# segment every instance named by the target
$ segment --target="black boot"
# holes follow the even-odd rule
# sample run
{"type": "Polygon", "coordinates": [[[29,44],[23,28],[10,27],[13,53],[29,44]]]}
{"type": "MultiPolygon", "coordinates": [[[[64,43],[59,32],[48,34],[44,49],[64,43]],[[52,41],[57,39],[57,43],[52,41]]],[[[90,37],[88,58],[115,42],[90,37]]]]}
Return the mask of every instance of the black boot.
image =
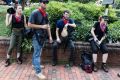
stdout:
{"type": "Polygon", "coordinates": [[[8,67],[11,63],[10,64],[10,59],[7,59],[5,62],[5,67],[8,67]]]}
{"type": "Polygon", "coordinates": [[[108,72],[108,67],[106,63],[102,63],[102,64],[101,68],[106,72],[108,72]]]}
{"type": "Polygon", "coordinates": [[[93,71],[95,72],[99,71],[98,70],[97,64],[95,63],[94,62],[93,71]]]}
{"type": "Polygon", "coordinates": [[[22,64],[22,58],[20,56],[18,59],[17,57],[17,62],[18,64],[22,64]]]}
{"type": "Polygon", "coordinates": [[[52,61],[52,66],[56,66],[57,65],[57,61],[53,60],[55,61],[52,61]]]}

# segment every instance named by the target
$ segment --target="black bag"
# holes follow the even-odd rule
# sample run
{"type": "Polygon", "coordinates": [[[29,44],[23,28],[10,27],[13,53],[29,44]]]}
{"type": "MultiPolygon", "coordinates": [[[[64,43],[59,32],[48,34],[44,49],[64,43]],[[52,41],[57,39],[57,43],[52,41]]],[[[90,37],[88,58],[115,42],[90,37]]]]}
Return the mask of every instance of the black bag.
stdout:
{"type": "Polygon", "coordinates": [[[80,65],[83,70],[88,73],[92,73],[93,69],[93,65],[92,54],[88,53],[87,51],[83,51],[83,53],[81,55],[81,65],[80,65]]]}
{"type": "Polygon", "coordinates": [[[34,33],[33,29],[29,28],[31,29],[26,29],[25,27],[23,34],[24,32],[23,36],[24,34],[24,38],[28,39],[32,39],[32,38],[34,34],[34,33]]]}

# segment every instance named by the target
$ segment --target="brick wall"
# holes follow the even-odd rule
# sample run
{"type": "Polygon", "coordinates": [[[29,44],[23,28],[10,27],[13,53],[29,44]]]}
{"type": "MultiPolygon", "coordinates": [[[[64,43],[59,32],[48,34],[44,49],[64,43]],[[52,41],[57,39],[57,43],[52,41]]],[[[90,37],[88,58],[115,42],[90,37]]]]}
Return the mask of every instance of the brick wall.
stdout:
{"type": "MultiPolygon", "coordinates": [[[[120,65],[120,44],[107,44],[109,50],[109,54],[108,63],[111,65],[120,65]]],[[[90,52],[91,54],[91,50],[89,44],[90,43],[82,42],[75,42],[76,51],[75,56],[76,54],[76,61],[75,59],[76,64],[79,64],[80,62],[80,56],[83,50],[86,50],[90,52]]],[[[51,51],[52,48],[50,47],[53,45],[48,44],[47,43],[43,49],[42,58],[42,62],[44,63],[48,62],[46,63],[51,63],[52,56],[51,51]]],[[[0,37],[0,58],[4,58],[6,57],[6,53],[9,45],[9,38],[5,38],[1,37],[3,38],[0,37]]],[[[63,47],[60,47],[58,50],[58,59],[59,63],[66,63],[68,60],[69,54],[69,50],[67,49],[64,53],[63,47]]],[[[23,56],[25,60],[29,58],[30,60],[32,56],[32,54],[24,53],[23,53],[23,56]]],[[[100,53],[98,56],[98,62],[101,62],[102,55],[100,53]]],[[[14,58],[16,58],[16,52],[14,49],[12,56],[14,58]]]]}

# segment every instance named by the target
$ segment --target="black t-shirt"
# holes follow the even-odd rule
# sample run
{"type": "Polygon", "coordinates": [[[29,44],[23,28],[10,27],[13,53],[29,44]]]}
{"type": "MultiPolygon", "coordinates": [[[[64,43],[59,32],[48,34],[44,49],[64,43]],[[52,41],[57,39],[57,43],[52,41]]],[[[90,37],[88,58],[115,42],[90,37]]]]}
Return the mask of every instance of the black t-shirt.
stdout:
{"type": "Polygon", "coordinates": [[[93,27],[95,28],[94,32],[98,39],[98,40],[102,40],[101,39],[105,34],[107,34],[108,30],[108,28],[107,26],[104,32],[103,32],[100,27],[100,22],[96,22],[93,27]]]}
{"type": "Polygon", "coordinates": [[[24,15],[21,16],[21,19],[18,23],[17,21],[14,14],[12,16],[12,28],[24,28],[24,15]]]}

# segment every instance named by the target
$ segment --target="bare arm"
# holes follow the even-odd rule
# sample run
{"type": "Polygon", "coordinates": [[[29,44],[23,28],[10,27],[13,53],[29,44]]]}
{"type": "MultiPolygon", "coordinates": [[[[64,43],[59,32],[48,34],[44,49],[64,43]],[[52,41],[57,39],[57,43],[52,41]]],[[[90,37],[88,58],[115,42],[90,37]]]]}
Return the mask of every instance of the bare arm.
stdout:
{"type": "Polygon", "coordinates": [[[24,26],[27,27],[26,18],[24,14],[24,26]]]}
{"type": "Polygon", "coordinates": [[[93,27],[92,26],[91,33],[95,41],[98,40],[94,32],[95,28],[93,27]]]}
{"type": "Polygon", "coordinates": [[[69,22],[68,26],[75,27],[76,27],[76,24],[75,23],[71,24],[69,22]]]}
{"type": "Polygon", "coordinates": [[[58,31],[59,33],[59,28],[56,28],[56,38],[59,39],[59,34],[58,31]]]}
{"type": "Polygon", "coordinates": [[[100,42],[103,42],[103,39],[104,41],[107,36],[106,34],[101,38],[100,42]]]}
{"type": "Polygon", "coordinates": [[[9,26],[11,24],[12,20],[12,15],[8,14],[6,14],[6,21],[5,19],[6,26],[9,26]]]}
{"type": "Polygon", "coordinates": [[[48,29],[47,30],[49,38],[50,41],[52,38],[51,34],[50,25],[48,23],[48,29]]]}

